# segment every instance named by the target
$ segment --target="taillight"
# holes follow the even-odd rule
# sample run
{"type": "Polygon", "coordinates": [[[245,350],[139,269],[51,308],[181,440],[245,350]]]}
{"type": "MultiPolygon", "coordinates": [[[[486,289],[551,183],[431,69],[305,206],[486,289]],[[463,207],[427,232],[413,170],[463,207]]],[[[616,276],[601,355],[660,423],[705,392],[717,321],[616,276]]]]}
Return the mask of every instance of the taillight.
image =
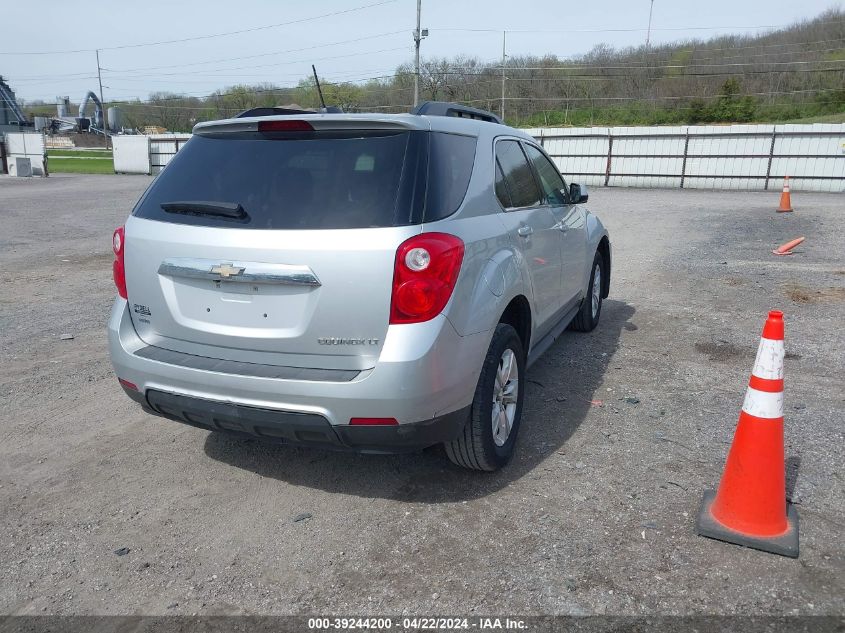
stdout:
{"type": "Polygon", "coordinates": [[[439,314],[449,301],[459,273],[464,254],[464,243],[458,238],[452,235],[440,233],[425,233],[411,238],[402,243],[397,250],[392,291],[390,324],[416,323],[427,321],[439,314]]]}
{"type": "Polygon", "coordinates": [[[272,120],[270,121],[260,121],[258,124],[258,132],[308,132],[314,130],[313,126],[305,120],[272,120]]]}
{"type": "Polygon", "coordinates": [[[113,274],[114,282],[120,297],[126,299],[127,295],[124,260],[125,246],[125,236],[124,227],[118,227],[113,234],[113,250],[115,257],[113,264],[113,274]]]}

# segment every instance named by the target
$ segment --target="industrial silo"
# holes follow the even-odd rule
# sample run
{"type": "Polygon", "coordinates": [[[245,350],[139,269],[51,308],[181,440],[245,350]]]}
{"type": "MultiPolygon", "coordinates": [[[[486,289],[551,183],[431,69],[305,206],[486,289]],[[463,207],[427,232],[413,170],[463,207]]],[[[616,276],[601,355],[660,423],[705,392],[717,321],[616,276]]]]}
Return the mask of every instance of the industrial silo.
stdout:
{"type": "Polygon", "coordinates": [[[107,115],[108,129],[113,132],[120,132],[123,126],[122,111],[117,107],[113,106],[108,108],[107,115]]]}
{"type": "Polygon", "coordinates": [[[58,118],[64,118],[68,117],[68,113],[70,108],[70,102],[68,96],[63,97],[59,96],[57,99],[57,112],[58,118]]]}

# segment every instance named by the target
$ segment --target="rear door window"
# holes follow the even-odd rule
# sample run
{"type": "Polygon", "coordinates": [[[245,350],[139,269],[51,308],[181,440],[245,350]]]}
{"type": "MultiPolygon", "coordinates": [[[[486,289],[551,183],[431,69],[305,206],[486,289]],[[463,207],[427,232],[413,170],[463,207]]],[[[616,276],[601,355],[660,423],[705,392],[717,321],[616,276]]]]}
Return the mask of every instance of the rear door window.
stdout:
{"type": "Polygon", "coordinates": [[[533,164],[539,178],[541,186],[547,202],[553,205],[563,205],[568,203],[568,198],[564,181],[558,170],[546,155],[535,147],[529,144],[525,144],[526,151],[533,164]]]}
{"type": "Polygon", "coordinates": [[[412,207],[400,193],[406,154],[420,146],[420,138],[412,138],[412,131],[345,134],[312,133],[286,138],[268,138],[257,133],[218,135],[194,135],[162,172],[136,207],[134,216],[191,225],[260,229],[334,229],[396,226],[411,223],[412,207]],[[246,216],[239,218],[192,212],[173,212],[175,202],[200,202],[206,205],[240,205],[246,216]],[[165,211],[161,204],[167,205],[171,212],[165,211]]]}
{"type": "Polygon", "coordinates": [[[496,156],[510,195],[510,205],[502,203],[505,208],[521,208],[541,205],[542,196],[531,168],[519,142],[512,140],[501,140],[496,145],[496,156]]]}
{"type": "Polygon", "coordinates": [[[496,169],[495,192],[497,197],[504,208],[512,208],[513,206],[507,184],[502,170],[498,160],[496,160],[496,169]]]}

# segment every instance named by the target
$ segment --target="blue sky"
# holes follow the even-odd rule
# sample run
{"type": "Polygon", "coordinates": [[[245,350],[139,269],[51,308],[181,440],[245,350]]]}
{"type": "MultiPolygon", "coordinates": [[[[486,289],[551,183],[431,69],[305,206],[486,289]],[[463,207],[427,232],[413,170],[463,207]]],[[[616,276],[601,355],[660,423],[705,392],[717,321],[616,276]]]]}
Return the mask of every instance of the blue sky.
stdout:
{"type": "MultiPolygon", "coordinates": [[[[391,74],[397,65],[412,60],[416,0],[325,0],[311,3],[258,0],[186,2],[150,0],[143,3],[74,4],[47,2],[37,6],[16,1],[3,8],[0,71],[21,99],[52,99],[57,95],[68,95],[77,102],[88,89],[97,90],[95,48],[101,48],[105,100],[147,96],[156,90],[201,95],[229,85],[268,82],[287,86],[308,75],[313,61],[321,76],[334,81],[357,80],[391,74]],[[121,47],[184,38],[193,38],[253,28],[249,32],[162,45],[121,47]],[[339,11],[335,16],[309,19],[339,11]]],[[[618,48],[645,42],[650,0],[593,0],[585,2],[542,0],[508,1],[423,0],[422,25],[431,30],[422,47],[423,57],[465,55],[490,60],[501,58],[503,28],[507,30],[508,54],[553,54],[564,57],[582,54],[601,42],[618,48]]],[[[654,0],[652,42],[664,42],[732,33],[755,33],[815,16],[827,8],[843,8],[843,3],[826,0],[654,0]]]]}

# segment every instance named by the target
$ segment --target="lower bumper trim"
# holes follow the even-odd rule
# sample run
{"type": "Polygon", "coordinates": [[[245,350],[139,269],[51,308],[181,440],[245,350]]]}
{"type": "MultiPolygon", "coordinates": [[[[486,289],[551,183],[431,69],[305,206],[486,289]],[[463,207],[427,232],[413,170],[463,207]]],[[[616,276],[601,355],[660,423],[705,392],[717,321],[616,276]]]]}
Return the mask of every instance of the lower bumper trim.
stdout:
{"type": "Polygon", "coordinates": [[[394,453],[414,451],[454,439],[459,435],[469,416],[469,407],[427,421],[393,426],[367,426],[333,425],[321,415],[280,411],[209,400],[149,389],[145,395],[125,389],[126,393],[151,413],[204,429],[218,431],[287,444],[372,453],[394,453]]]}

